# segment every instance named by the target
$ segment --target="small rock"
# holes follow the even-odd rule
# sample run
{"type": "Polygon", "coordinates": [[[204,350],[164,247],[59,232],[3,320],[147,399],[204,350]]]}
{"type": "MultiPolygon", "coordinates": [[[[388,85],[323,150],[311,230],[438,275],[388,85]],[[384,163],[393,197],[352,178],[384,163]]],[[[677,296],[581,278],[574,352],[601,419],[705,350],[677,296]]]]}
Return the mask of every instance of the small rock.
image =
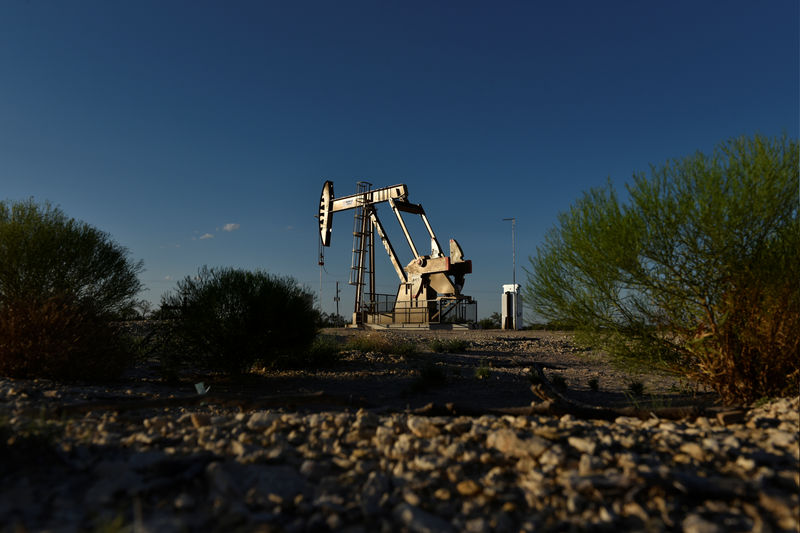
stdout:
{"type": "Polygon", "coordinates": [[[440,500],[446,501],[450,499],[451,495],[450,491],[445,488],[439,487],[434,493],[434,497],[440,500]]]}
{"type": "Polygon", "coordinates": [[[193,426],[198,429],[202,427],[209,426],[211,418],[208,414],[202,413],[190,413],[190,420],[193,426]]]}
{"type": "Polygon", "coordinates": [[[186,493],[181,493],[175,498],[173,506],[177,509],[188,509],[194,507],[196,503],[193,497],[186,493]]]}
{"type": "Polygon", "coordinates": [[[275,421],[281,419],[279,414],[266,411],[257,411],[251,415],[246,425],[249,429],[254,430],[265,429],[271,426],[275,421]]]}
{"type": "Polygon", "coordinates": [[[544,439],[535,435],[532,435],[525,439],[521,439],[517,436],[516,432],[510,429],[500,429],[490,433],[487,437],[486,442],[487,447],[494,448],[502,453],[516,457],[530,456],[537,457],[541,455],[551,444],[544,439]]]}
{"type": "Polygon", "coordinates": [[[484,517],[479,517],[466,521],[465,526],[465,531],[469,533],[483,533],[491,531],[488,523],[484,517]]]}
{"type": "Polygon", "coordinates": [[[778,430],[768,430],[769,437],[768,441],[772,446],[780,448],[788,448],[794,444],[797,439],[797,434],[778,430]]]}
{"type": "Polygon", "coordinates": [[[583,453],[591,455],[594,453],[596,446],[595,442],[587,438],[573,437],[569,437],[568,442],[572,447],[583,453]]]}
{"type": "Polygon", "coordinates": [[[481,492],[481,488],[475,481],[471,480],[463,480],[457,484],[456,489],[462,496],[473,496],[481,492]]]}
{"type": "Polygon", "coordinates": [[[403,491],[403,500],[410,505],[415,506],[419,506],[421,502],[420,497],[415,493],[407,489],[403,491]]]}
{"type": "Polygon", "coordinates": [[[426,417],[410,416],[407,421],[407,426],[415,436],[422,438],[431,438],[437,436],[440,432],[438,428],[426,417]]]}
{"type": "Polygon", "coordinates": [[[705,457],[705,453],[702,447],[698,444],[694,442],[688,442],[681,445],[679,450],[699,462],[703,461],[705,457]]]}
{"type": "Polygon", "coordinates": [[[721,528],[715,523],[705,520],[703,517],[696,513],[689,514],[683,521],[682,525],[684,533],[721,533],[721,528]]]}
{"type": "Polygon", "coordinates": [[[756,464],[754,460],[748,457],[743,456],[739,456],[736,461],[736,464],[746,471],[751,471],[755,469],[756,464]]]}

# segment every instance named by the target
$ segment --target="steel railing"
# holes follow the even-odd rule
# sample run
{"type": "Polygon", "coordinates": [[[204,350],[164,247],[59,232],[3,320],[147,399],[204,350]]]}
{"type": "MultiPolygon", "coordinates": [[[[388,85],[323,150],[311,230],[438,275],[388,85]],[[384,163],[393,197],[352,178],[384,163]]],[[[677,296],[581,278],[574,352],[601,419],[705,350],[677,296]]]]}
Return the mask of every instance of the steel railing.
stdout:
{"type": "Polygon", "coordinates": [[[365,302],[361,309],[365,322],[383,324],[467,324],[477,322],[477,302],[467,298],[441,297],[433,300],[397,301],[395,295],[389,294],[375,294],[373,301],[365,302]]]}

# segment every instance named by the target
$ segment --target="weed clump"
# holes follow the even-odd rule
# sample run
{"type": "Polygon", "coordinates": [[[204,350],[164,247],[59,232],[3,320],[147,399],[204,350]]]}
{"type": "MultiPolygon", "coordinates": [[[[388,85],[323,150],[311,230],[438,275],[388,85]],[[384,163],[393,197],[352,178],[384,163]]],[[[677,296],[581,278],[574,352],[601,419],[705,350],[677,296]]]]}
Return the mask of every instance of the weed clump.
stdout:
{"type": "Polygon", "coordinates": [[[474,374],[477,379],[482,380],[487,379],[491,376],[491,372],[490,365],[484,360],[480,365],[480,366],[476,368],[474,374]]]}
{"type": "Polygon", "coordinates": [[[645,388],[644,384],[640,381],[631,381],[628,385],[628,392],[632,395],[639,398],[644,396],[645,392],[645,388]]]}
{"type": "Polygon", "coordinates": [[[391,354],[402,356],[412,356],[419,353],[418,347],[415,343],[407,341],[399,341],[393,337],[373,333],[365,335],[357,335],[350,338],[344,348],[365,353],[374,352],[372,353],[391,354]]]}
{"type": "Polygon", "coordinates": [[[461,339],[448,339],[446,340],[437,338],[432,340],[428,343],[429,347],[436,353],[463,353],[468,349],[469,345],[468,341],[461,339]]]}

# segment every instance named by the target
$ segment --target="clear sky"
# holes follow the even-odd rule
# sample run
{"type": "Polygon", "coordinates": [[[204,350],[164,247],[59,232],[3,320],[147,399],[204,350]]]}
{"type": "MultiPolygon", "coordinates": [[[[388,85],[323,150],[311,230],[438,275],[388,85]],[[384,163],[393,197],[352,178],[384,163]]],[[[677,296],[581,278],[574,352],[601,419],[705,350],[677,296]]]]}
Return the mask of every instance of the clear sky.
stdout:
{"type": "MultiPolygon", "coordinates": [[[[760,134],[798,136],[800,3],[795,0],[490,2],[440,1],[171,1],[7,0],[0,3],[0,200],[47,199],[70,215],[106,231],[145,264],[143,297],[157,303],[161,294],[202,266],[231,266],[293,276],[322,297],[323,310],[332,311],[335,281],[342,285],[341,314],[350,316],[354,291],[347,285],[353,222],[350,212],[336,214],[320,287],[316,212],[323,181],[333,179],[336,196],[354,193],[358,179],[378,187],[406,182],[412,203],[422,203],[441,243],[455,236],[474,267],[463,291],[477,299],[480,317],[499,310],[501,286],[512,279],[511,224],[502,218],[516,217],[517,279],[546,232],[582,192],[610,180],[621,189],[634,172],[714,146],[733,136],[760,134]]],[[[377,250],[379,292],[394,293],[398,283],[381,248],[377,250]]],[[[404,263],[411,258],[387,206],[378,210],[404,263]]]]}

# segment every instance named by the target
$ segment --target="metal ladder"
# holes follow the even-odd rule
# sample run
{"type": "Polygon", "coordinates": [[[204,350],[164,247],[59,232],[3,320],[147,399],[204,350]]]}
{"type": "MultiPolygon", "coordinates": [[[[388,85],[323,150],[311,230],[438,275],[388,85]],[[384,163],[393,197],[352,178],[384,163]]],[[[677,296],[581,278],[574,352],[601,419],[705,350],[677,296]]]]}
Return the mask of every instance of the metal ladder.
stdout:
{"type": "Polygon", "coordinates": [[[356,299],[354,313],[360,313],[363,309],[363,290],[367,278],[371,279],[372,270],[371,259],[372,226],[365,200],[366,193],[370,192],[372,184],[364,181],[358,181],[357,186],[357,205],[354,211],[353,242],[351,268],[348,284],[356,286],[356,299]]]}

